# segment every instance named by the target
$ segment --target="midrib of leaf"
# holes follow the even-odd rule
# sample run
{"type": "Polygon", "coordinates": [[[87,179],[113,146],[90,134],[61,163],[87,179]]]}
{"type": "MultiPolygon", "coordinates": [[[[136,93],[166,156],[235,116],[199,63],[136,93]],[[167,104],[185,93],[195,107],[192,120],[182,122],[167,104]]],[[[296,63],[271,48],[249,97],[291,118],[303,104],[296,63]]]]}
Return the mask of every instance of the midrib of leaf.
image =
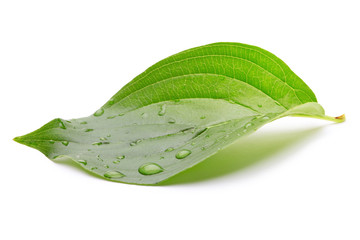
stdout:
{"type": "MultiPolygon", "coordinates": [[[[173,81],[192,76],[220,76],[225,77],[230,80],[238,81],[238,79],[233,78],[222,75],[209,73],[205,73],[203,74],[190,74],[179,76],[177,76],[161,80],[143,87],[143,88],[137,90],[133,92],[133,93],[126,96],[114,104],[113,107],[116,107],[116,105],[120,105],[126,100],[133,95],[147,88],[154,87],[159,84],[162,84],[168,81],[173,81]]],[[[260,93],[265,95],[275,102],[278,102],[269,95],[257,88],[247,83],[248,82],[240,81],[243,83],[247,85],[260,93]]],[[[142,104],[138,107],[130,110],[129,111],[135,110],[148,105],[155,103],[159,103],[165,101],[172,100],[169,98],[165,99],[165,98],[160,101],[156,102],[152,101],[151,103],[147,104],[142,104]]],[[[259,113],[260,112],[246,105],[239,102],[236,102],[236,104],[240,105],[249,109],[255,112],[259,113]]],[[[193,97],[191,98],[181,98],[181,97],[177,99],[183,99],[181,100],[188,99],[197,99],[193,97]]],[[[285,110],[283,111],[285,111],[289,109],[280,104],[285,110]]],[[[212,97],[212,99],[216,99],[216,97],[212,97]]],[[[224,99],[219,97],[218,99],[224,99]]],[[[208,97],[204,97],[202,98],[206,98],[208,97]]]]}

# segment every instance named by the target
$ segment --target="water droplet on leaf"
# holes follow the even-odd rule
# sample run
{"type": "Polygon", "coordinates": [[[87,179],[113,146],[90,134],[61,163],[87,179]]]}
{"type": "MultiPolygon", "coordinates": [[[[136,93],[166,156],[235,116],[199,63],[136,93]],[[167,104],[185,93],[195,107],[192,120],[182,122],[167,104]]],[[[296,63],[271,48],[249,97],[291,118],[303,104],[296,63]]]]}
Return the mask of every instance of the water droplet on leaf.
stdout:
{"type": "Polygon", "coordinates": [[[87,161],[85,160],[78,160],[78,162],[84,165],[87,165],[87,161]]]}
{"type": "Polygon", "coordinates": [[[176,153],[175,157],[178,159],[182,159],[187,157],[187,156],[191,154],[191,151],[186,149],[183,149],[176,153]]]}
{"type": "Polygon", "coordinates": [[[104,111],[104,109],[102,108],[98,109],[94,114],[94,116],[98,117],[99,116],[103,115],[104,111]]]}
{"type": "Polygon", "coordinates": [[[159,116],[164,116],[166,112],[166,106],[164,103],[162,106],[161,104],[160,111],[158,113],[159,116]]]}
{"type": "Polygon", "coordinates": [[[170,152],[174,150],[174,148],[172,147],[170,147],[166,149],[165,152],[170,152]]]}
{"type": "Polygon", "coordinates": [[[68,146],[69,144],[69,142],[67,141],[62,141],[62,143],[64,146],[68,146]]]}
{"type": "Polygon", "coordinates": [[[125,175],[118,171],[107,171],[104,175],[104,177],[111,179],[115,179],[124,177],[125,175]]]}
{"type": "Polygon", "coordinates": [[[151,175],[159,173],[163,171],[164,169],[159,165],[155,163],[145,163],[138,169],[139,173],[143,174],[144,175],[151,175]]]}

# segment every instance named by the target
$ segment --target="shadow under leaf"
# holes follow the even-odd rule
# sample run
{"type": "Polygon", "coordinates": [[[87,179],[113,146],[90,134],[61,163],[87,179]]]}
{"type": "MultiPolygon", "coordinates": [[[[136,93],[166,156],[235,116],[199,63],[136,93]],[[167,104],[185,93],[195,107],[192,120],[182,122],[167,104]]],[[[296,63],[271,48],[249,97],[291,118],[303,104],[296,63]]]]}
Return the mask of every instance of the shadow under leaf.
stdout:
{"type": "Polygon", "coordinates": [[[237,172],[261,162],[272,159],[275,155],[285,151],[294,146],[299,144],[312,135],[319,131],[323,127],[317,127],[306,130],[301,130],[282,132],[260,132],[240,139],[230,146],[191,168],[168,179],[159,184],[162,185],[186,184],[209,180],[237,172]]]}

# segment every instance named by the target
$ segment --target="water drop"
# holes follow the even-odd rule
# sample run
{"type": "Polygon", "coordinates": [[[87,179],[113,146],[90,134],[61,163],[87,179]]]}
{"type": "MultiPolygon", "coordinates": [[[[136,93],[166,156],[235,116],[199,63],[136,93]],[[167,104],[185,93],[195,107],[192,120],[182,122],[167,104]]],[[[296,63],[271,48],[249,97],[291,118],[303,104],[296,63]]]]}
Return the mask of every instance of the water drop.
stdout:
{"type": "Polygon", "coordinates": [[[85,160],[78,160],[78,162],[84,165],[87,165],[87,161],[85,160]]]}
{"type": "Polygon", "coordinates": [[[116,115],[112,116],[107,117],[107,119],[112,119],[116,117],[116,115]]]}
{"type": "Polygon", "coordinates": [[[180,99],[175,99],[172,101],[176,102],[180,102],[180,99]]]}
{"type": "Polygon", "coordinates": [[[117,156],[117,159],[124,159],[125,157],[125,155],[120,155],[122,156],[117,156]]]}
{"type": "Polygon", "coordinates": [[[254,124],[250,123],[247,123],[245,126],[245,128],[248,128],[252,126],[254,124]]]}
{"type": "Polygon", "coordinates": [[[176,120],[172,118],[171,117],[168,121],[168,123],[173,124],[177,121],[176,120]]]}
{"type": "Polygon", "coordinates": [[[164,116],[166,112],[166,105],[164,104],[160,107],[160,111],[158,113],[159,116],[164,116]]]}
{"type": "Polygon", "coordinates": [[[108,102],[109,105],[113,105],[114,103],[114,99],[110,99],[108,102]]]}
{"type": "Polygon", "coordinates": [[[201,147],[201,150],[205,150],[206,148],[205,147],[201,147]]]}
{"type": "Polygon", "coordinates": [[[95,142],[91,144],[94,145],[99,145],[97,146],[104,144],[101,142],[95,142]]]}
{"type": "Polygon", "coordinates": [[[62,141],[62,143],[64,146],[68,146],[69,144],[69,142],[67,141],[62,141]]]}
{"type": "Polygon", "coordinates": [[[125,175],[118,171],[107,171],[104,175],[105,178],[113,179],[120,178],[124,177],[125,175]]]}
{"type": "Polygon", "coordinates": [[[59,127],[62,129],[66,129],[66,127],[64,123],[59,119],[59,127]]]}
{"type": "Polygon", "coordinates": [[[141,116],[143,119],[144,119],[148,117],[148,114],[146,113],[142,113],[141,116]]]}
{"type": "Polygon", "coordinates": [[[170,152],[174,150],[174,148],[172,147],[170,147],[166,149],[165,152],[170,152]]]}
{"type": "Polygon", "coordinates": [[[85,132],[90,132],[94,130],[95,129],[86,129],[85,132]]]}
{"type": "Polygon", "coordinates": [[[271,119],[267,116],[265,116],[261,119],[264,121],[271,119]]]}
{"type": "Polygon", "coordinates": [[[205,116],[201,116],[200,119],[205,119],[207,117],[205,116]]]}
{"type": "Polygon", "coordinates": [[[178,159],[182,159],[186,157],[191,154],[191,151],[186,149],[183,149],[176,153],[175,157],[178,159]]]}
{"type": "Polygon", "coordinates": [[[109,168],[109,166],[108,165],[104,165],[105,168],[109,168]]]}
{"type": "Polygon", "coordinates": [[[141,142],[143,140],[139,139],[130,143],[130,146],[134,146],[141,142]]]}
{"type": "Polygon", "coordinates": [[[160,156],[160,160],[164,159],[163,155],[161,158],[160,156]]]}
{"type": "Polygon", "coordinates": [[[256,105],[260,108],[263,106],[260,104],[256,105]]]}
{"type": "Polygon", "coordinates": [[[120,160],[114,160],[113,163],[116,164],[120,163],[120,160]]]}
{"type": "Polygon", "coordinates": [[[98,167],[93,167],[89,170],[96,170],[97,168],[98,167]]]}
{"type": "Polygon", "coordinates": [[[117,115],[119,116],[124,116],[125,113],[121,113],[119,114],[117,115]]]}
{"type": "Polygon", "coordinates": [[[102,137],[98,138],[102,141],[106,141],[108,139],[104,137],[102,137]]]}
{"type": "Polygon", "coordinates": [[[111,137],[111,134],[108,134],[107,137],[111,137]]]}
{"type": "Polygon", "coordinates": [[[103,115],[104,111],[104,110],[105,109],[101,108],[97,110],[93,115],[97,117],[103,115]]]}
{"type": "Polygon", "coordinates": [[[162,172],[163,172],[164,169],[159,165],[155,163],[146,163],[141,166],[140,166],[138,170],[139,172],[140,173],[144,175],[151,175],[156,174],[162,172]]]}
{"type": "Polygon", "coordinates": [[[79,123],[81,124],[87,124],[87,122],[86,121],[82,121],[82,122],[79,123]]]}
{"type": "Polygon", "coordinates": [[[279,106],[281,106],[281,104],[279,102],[275,101],[275,104],[279,106]]]}
{"type": "Polygon", "coordinates": [[[49,140],[50,145],[51,144],[54,144],[56,142],[53,140],[49,140]]]}
{"type": "Polygon", "coordinates": [[[192,142],[191,145],[193,146],[197,143],[194,142],[192,142]]]}

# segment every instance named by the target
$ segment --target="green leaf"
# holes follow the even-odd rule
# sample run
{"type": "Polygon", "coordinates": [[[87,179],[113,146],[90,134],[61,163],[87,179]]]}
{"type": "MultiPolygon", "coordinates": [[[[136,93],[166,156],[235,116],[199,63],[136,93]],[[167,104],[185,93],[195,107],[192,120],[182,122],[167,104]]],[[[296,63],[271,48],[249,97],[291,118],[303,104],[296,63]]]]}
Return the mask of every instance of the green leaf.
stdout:
{"type": "Polygon", "coordinates": [[[233,142],[237,139],[256,130],[265,124],[278,118],[290,115],[312,117],[339,122],[344,121],[344,116],[334,118],[326,116],[323,109],[318,103],[313,92],[284,62],[272,54],[258,47],[237,43],[215,43],[184,51],[160,61],[132,80],[117,93],[101,108],[89,117],[69,120],[55,119],[33,132],[13,140],[37,149],[51,159],[71,158],[85,169],[107,179],[122,182],[140,184],[156,184],[202,161],[233,142]]]}

